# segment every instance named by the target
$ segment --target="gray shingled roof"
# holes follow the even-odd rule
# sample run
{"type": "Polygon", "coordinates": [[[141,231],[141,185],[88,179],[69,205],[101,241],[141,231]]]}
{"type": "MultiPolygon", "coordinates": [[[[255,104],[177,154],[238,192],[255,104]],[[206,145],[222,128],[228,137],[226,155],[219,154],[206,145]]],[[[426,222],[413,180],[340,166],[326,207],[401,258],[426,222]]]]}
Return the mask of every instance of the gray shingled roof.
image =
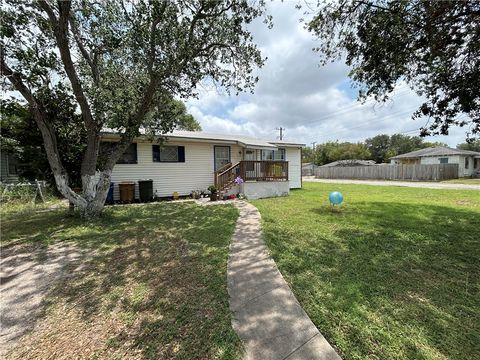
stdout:
{"type": "Polygon", "coordinates": [[[480,152],[471,151],[467,150],[463,150],[446,147],[429,147],[431,148],[426,148],[395,156],[390,159],[396,159],[417,158],[427,156],[444,156],[461,155],[480,156],[480,152]]]}

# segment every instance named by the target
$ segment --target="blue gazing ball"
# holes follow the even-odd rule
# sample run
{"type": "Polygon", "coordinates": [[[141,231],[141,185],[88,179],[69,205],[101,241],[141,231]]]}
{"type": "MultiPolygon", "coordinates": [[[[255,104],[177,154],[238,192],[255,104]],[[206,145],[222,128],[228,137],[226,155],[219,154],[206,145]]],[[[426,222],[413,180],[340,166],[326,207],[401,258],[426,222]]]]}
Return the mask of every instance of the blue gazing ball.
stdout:
{"type": "Polygon", "coordinates": [[[331,192],[329,195],[329,200],[332,205],[340,205],[343,201],[343,196],[340,192],[334,191],[336,192],[331,192]]]}

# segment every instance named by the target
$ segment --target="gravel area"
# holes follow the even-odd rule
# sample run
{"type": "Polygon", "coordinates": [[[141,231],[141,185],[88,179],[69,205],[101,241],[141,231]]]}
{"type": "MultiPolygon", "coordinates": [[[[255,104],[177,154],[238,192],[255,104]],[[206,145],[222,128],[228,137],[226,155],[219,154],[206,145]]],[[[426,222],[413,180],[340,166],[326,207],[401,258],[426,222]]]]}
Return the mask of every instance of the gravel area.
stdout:
{"type": "Polygon", "coordinates": [[[77,248],[72,245],[59,244],[48,246],[20,245],[5,248],[1,250],[0,273],[0,358],[13,348],[22,335],[33,329],[36,321],[42,310],[45,297],[53,287],[57,281],[78,271],[84,263],[86,251],[77,248]]]}

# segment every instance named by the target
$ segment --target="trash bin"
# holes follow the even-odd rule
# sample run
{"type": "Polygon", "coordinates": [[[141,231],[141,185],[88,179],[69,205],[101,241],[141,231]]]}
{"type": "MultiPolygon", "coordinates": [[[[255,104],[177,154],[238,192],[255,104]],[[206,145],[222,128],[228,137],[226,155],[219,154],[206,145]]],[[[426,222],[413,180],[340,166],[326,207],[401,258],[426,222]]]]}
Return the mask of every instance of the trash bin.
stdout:
{"type": "Polygon", "coordinates": [[[119,185],[120,201],[124,203],[129,203],[134,201],[135,195],[135,183],[133,182],[120,182],[119,185]]]}
{"type": "Polygon", "coordinates": [[[115,203],[114,202],[113,191],[114,193],[114,183],[112,182],[111,181],[110,186],[107,195],[106,199],[106,203],[111,204],[115,203]]]}
{"type": "Polygon", "coordinates": [[[143,202],[148,202],[153,200],[153,180],[151,179],[143,179],[138,181],[139,185],[139,190],[140,200],[143,202]]]}

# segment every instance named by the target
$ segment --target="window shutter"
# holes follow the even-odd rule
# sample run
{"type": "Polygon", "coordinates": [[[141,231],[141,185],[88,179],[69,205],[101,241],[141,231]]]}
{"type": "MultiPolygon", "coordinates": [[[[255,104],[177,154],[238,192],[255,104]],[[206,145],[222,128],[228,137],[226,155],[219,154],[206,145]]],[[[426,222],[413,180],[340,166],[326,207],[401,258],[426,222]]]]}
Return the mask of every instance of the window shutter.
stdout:
{"type": "Polygon", "coordinates": [[[178,162],[185,162],[185,147],[183,146],[178,146],[178,162]]]}
{"type": "Polygon", "coordinates": [[[153,162],[160,162],[160,146],[158,145],[152,145],[152,154],[153,162]]]}
{"type": "Polygon", "coordinates": [[[133,144],[134,154],[134,163],[137,164],[138,162],[137,144],[138,143],[133,143],[132,146],[133,144]]]}

